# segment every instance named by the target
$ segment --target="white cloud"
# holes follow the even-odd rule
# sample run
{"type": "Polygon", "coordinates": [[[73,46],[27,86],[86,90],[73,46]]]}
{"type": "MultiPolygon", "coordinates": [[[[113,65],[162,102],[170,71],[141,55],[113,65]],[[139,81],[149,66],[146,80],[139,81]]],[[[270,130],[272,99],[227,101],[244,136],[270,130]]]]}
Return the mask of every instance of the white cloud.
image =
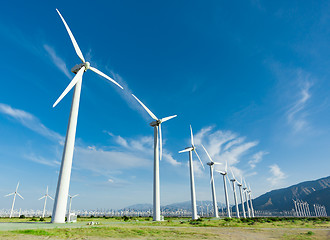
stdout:
{"type": "Polygon", "coordinates": [[[68,69],[64,61],[59,57],[57,55],[54,49],[48,45],[46,44],[43,45],[44,48],[47,52],[51,58],[53,62],[58,68],[61,71],[70,79],[73,78],[68,69]]]}
{"type": "Polygon", "coordinates": [[[292,125],[293,129],[297,132],[307,127],[308,125],[308,121],[307,123],[306,117],[308,113],[305,108],[307,103],[310,99],[312,96],[310,92],[310,89],[313,85],[309,75],[302,72],[303,71],[298,71],[298,76],[297,80],[298,84],[300,87],[298,95],[296,98],[296,100],[290,107],[286,114],[288,123],[292,125]]]}
{"type": "Polygon", "coordinates": [[[55,167],[56,167],[60,166],[60,162],[56,160],[52,160],[44,158],[40,156],[36,156],[33,154],[29,155],[24,155],[25,158],[33,162],[48,166],[55,167]]]}
{"type": "Polygon", "coordinates": [[[272,175],[271,177],[267,178],[267,179],[273,187],[276,186],[280,185],[283,179],[284,180],[286,177],[286,175],[282,172],[280,168],[277,164],[274,164],[269,166],[270,170],[269,171],[272,175]]]}
{"type": "Polygon", "coordinates": [[[261,161],[262,161],[263,156],[267,155],[269,153],[265,151],[260,151],[256,153],[252,156],[252,159],[248,162],[252,170],[253,169],[257,166],[255,165],[260,162],[261,161]]]}
{"type": "MultiPolygon", "coordinates": [[[[214,161],[223,163],[223,165],[215,165],[215,169],[219,170],[223,170],[225,166],[225,161],[227,161],[229,166],[232,168],[236,178],[242,176],[243,171],[238,168],[238,164],[241,160],[241,157],[249,153],[250,149],[258,145],[258,141],[253,141],[247,142],[245,137],[241,137],[237,134],[230,131],[215,130],[211,125],[200,130],[195,136],[195,144],[198,145],[203,144],[209,153],[211,157],[214,161]]],[[[198,153],[204,154],[204,159],[208,159],[205,154],[203,149],[197,146],[198,153]]]]}
{"type": "Polygon", "coordinates": [[[40,122],[40,120],[33,115],[25,111],[18,109],[16,109],[8,105],[1,103],[0,104],[0,113],[9,116],[13,118],[19,122],[24,126],[37,133],[51,140],[62,142],[64,141],[64,137],[63,137],[59,134],[49,129],[40,122]]]}

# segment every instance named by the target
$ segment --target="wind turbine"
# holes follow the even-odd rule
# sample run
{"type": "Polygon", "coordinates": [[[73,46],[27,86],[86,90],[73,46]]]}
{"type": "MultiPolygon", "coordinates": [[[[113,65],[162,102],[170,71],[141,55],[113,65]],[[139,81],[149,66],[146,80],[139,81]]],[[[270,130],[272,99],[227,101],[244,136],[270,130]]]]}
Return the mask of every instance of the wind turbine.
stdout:
{"type": "Polygon", "coordinates": [[[80,194],[73,195],[75,196],[71,196],[70,194],[68,195],[70,199],[69,205],[68,216],[69,217],[68,219],[69,221],[71,211],[71,207],[72,199],[78,196],[80,194]]]}
{"type": "Polygon", "coordinates": [[[150,126],[154,127],[154,182],[153,189],[154,193],[153,200],[153,221],[160,221],[160,196],[159,175],[159,158],[161,161],[162,157],[162,137],[161,124],[177,116],[178,115],[174,115],[160,119],[158,119],[135,95],[131,94],[155,121],[151,122],[150,126]]]}
{"type": "Polygon", "coordinates": [[[247,185],[249,186],[248,193],[249,198],[251,209],[251,213],[252,217],[256,216],[254,214],[254,210],[252,202],[252,196],[251,198],[252,192],[250,185],[250,184],[247,185]]]}
{"type": "Polygon", "coordinates": [[[244,179],[245,186],[243,188],[245,195],[246,204],[247,208],[248,215],[249,219],[251,217],[249,204],[248,201],[248,197],[247,192],[248,190],[244,179]]]}
{"type": "Polygon", "coordinates": [[[65,215],[67,204],[67,200],[69,188],[71,171],[72,165],[72,159],[74,150],[74,146],[77,122],[78,113],[81,89],[83,73],[89,69],[107,79],[115,84],[119,87],[123,89],[124,88],[108,76],[97,69],[91,66],[89,62],[86,62],[80,49],[69,27],[64,19],[58,10],[56,10],[63,22],[73,44],[75,50],[82,63],[74,66],[71,70],[76,75],[64,91],[56,101],[53,106],[54,107],[58,104],[67,93],[75,86],[68,125],[64,148],[61,165],[55,198],[53,211],[52,218],[53,223],[65,223],[65,215]]]}
{"type": "Polygon", "coordinates": [[[4,196],[7,197],[13,195],[14,195],[14,196],[11,209],[10,216],[9,218],[11,218],[13,214],[14,205],[15,203],[16,195],[18,195],[21,199],[25,199],[18,193],[19,182],[18,182],[15,192],[11,193],[7,195],[4,196]]]}
{"type": "Polygon", "coordinates": [[[236,217],[239,218],[240,218],[238,205],[236,193],[235,182],[237,181],[233,172],[231,168],[230,168],[232,176],[232,180],[231,178],[230,180],[232,183],[234,198],[236,209],[236,217]]]}
{"type": "Polygon", "coordinates": [[[227,189],[226,179],[227,171],[227,162],[226,160],[225,171],[221,171],[215,170],[218,172],[223,176],[223,180],[224,186],[225,197],[227,212],[227,217],[230,218],[231,218],[229,203],[227,189]]]}
{"type": "Polygon", "coordinates": [[[213,174],[213,165],[216,164],[220,164],[222,163],[214,162],[212,159],[204,146],[202,144],[202,146],[206,153],[210,161],[206,164],[210,166],[210,174],[211,180],[210,180],[212,192],[213,205],[214,209],[214,217],[218,218],[218,208],[216,199],[216,195],[214,179],[213,174]]]}
{"type": "Polygon", "coordinates": [[[45,216],[46,205],[47,199],[48,197],[53,200],[54,200],[48,193],[48,186],[47,186],[46,190],[46,194],[42,197],[38,199],[40,200],[44,198],[45,198],[43,210],[42,218],[46,217],[45,216]]]}
{"type": "Polygon", "coordinates": [[[237,185],[239,186],[240,192],[241,205],[242,207],[243,217],[246,218],[246,214],[244,205],[243,194],[242,188],[243,184],[242,183],[242,179],[241,177],[241,182],[238,182],[237,180],[237,185]]]}
{"type": "Polygon", "coordinates": [[[193,220],[197,220],[198,218],[196,206],[196,201],[195,188],[194,179],[193,164],[192,155],[192,151],[194,151],[200,162],[203,168],[204,168],[203,164],[195,148],[193,137],[193,134],[192,129],[190,124],[191,140],[191,147],[187,147],[183,150],[178,153],[189,152],[189,157],[190,175],[191,194],[192,213],[192,218],[193,220]]]}

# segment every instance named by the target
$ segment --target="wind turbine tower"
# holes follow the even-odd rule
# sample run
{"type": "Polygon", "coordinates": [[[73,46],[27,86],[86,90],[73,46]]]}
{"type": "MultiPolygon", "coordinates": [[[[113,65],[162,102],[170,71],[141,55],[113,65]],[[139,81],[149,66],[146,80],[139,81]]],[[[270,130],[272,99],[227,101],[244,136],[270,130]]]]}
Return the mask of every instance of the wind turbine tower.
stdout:
{"type": "Polygon", "coordinates": [[[249,184],[248,194],[251,207],[251,214],[253,218],[254,216],[254,210],[252,202],[252,196],[251,198],[252,192],[252,191],[250,187],[250,186],[249,184]]]}
{"type": "Polygon", "coordinates": [[[216,164],[220,164],[222,163],[214,162],[212,159],[204,146],[202,144],[202,146],[206,153],[210,161],[206,164],[210,166],[210,173],[211,181],[210,179],[211,185],[212,195],[214,211],[214,217],[219,218],[218,212],[218,208],[217,204],[216,195],[214,179],[213,172],[213,165],[216,164]]]}
{"type": "Polygon", "coordinates": [[[46,217],[45,216],[46,206],[47,199],[48,197],[53,200],[54,200],[50,195],[49,197],[48,190],[48,186],[47,186],[46,190],[46,194],[42,197],[38,199],[40,200],[44,198],[45,198],[43,210],[42,218],[46,217]]]}
{"type": "Polygon", "coordinates": [[[239,218],[240,218],[238,204],[237,200],[236,191],[235,185],[236,179],[232,170],[233,169],[230,169],[232,174],[232,179],[229,180],[232,182],[233,192],[234,198],[236,209],[236,217],[239,218]]]}
{"type": "Polygon", "coordinates": [[[216,171],[219,172],[223,177],[224,189],[225,197],[227,212],[227,217],[230,218],[231,218],[230,208],[229,203],[227,189],[226,179],[227,171],[227,162],[226,160],[225,171],[216,171]]]}
{"type": "Polygon", "coordinates": [[[73,196],[71,196],[70,194],[68,195],[70,199],[69,205],[68,216],[70,216],[71,210],[72,199],[78,196],[80,194],[77,194],[73,196]]]}
{"type": "Polygon", "coordinates": [[[248,215],[249,219],[251,217],[249,203],[248,202],[247,187],[245,183],[245,186],[243,188],[245,195],[246,204],[247,208],[248,215]]]}
{"type": "Polygon", "coordinates": [[[237,185],[239,186],[240,194],[241,203],[243,215],[244,218],[246,218],[246,214],[244,205],[243,194],[242,186],[243,186],[242,182],[242,178],[241,177],[241,182],[238,182],[237,180],[237,185]]]}
{"type": "Polygon", "coordinates": [[[154,192],[153,199],[153,221],[159,221],[161,220],[160,213],[160,195],[159,166],[159,162],[162,158],[162,136],[161,125],[162,123],[171,119],[177,116],[178,115],[175,115],[159,119],[134,95],[132,93],[132,95],[146,111],[155,121],[151,122],[150,126],[154,127],[154,169],[153,194],[154,192]]]}
{"type": "Polygon", "coordinates": [[[16,195],[18,195],[21,199],[25,199],[18,193],[19,182],[18,182],[15,192],[11,193],[7,195],[4,196],[7,197],[13,195],[14,195],[14,196],[11,209],[10,216],[9,218],[11,218],[13,214],[14,205],[15,203],[16,195]]]}
{"type": "Polygon", "coordinates": [[[82,81],[82,77],[84,73],[89,69],[112,82],[122,89],[124,88],[114,80],[102,72],[95,68],[91,66],[89,62],[86,62],[82,53],[69,27],[64,19],[58,10],[56,9],[69,35],[75,50],[82,63],[74,66],[71,71],[76,74],[70,83],[53,105],[54,108],[70,90],[75,86],[72,102],[69,120],[63,153],[60,171],[58,181],[55,198],[52,217],[52,223],[65,223],[65,217],[70,180],[75,139],[77,122],[79,105],[82,81]]]}
{"type": "Polygon", "coordinates": [[[190,176],[191,194],[192,213],[192,219],[197,221],[198,217],[196,205],[196,196],[195,192],[194,175],[193,164],[192,155],[192,151],[194,151],[200,162],[203,168],[204,168],[203,164],[195,148],[193,137],[193,134],[192,129],[190,124],[191,138],[191,147],[188,147],[178,153],[189,152],[189,158],[190,176]]]}

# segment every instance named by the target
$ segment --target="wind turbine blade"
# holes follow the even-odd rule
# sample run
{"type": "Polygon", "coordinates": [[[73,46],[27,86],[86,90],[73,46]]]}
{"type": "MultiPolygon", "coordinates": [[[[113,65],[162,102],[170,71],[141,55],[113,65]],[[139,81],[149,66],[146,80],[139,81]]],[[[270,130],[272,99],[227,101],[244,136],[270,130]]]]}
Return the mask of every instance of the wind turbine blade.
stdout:
{"type": "Polygon", "coordinates": [[[10,196],[16,193],[14,192],[9,194],[8,194],[3,197],[6,197],[10,196]]]}
{"type": "Polygon", "coordinates": [[[47,185],[46,191],[46,195],[48,195],[48,187],[47,185]]]}
{"type": "Polygon", "coordinates": [[[193,148],[192,147],[179,151],[179,153],[188,152],[193,150],[193,148]]]}
{"type": "Polygon", "coordinates": [[[190,124],[191,138],[191,143],[194,148],[194,145],[193,134],[191,125],[190,124]]]}
{"type": "Polygon", "coordinates": [[[74,47],[76,52],[78,56],[84,64],[85,60],[81,51],[71,31],[69,27],[64,19],[58,9],[56,9],[56,10],[61,18],[63,23],[64,23],[64,24],[69,35],[74,47]]]}
{"type": "Polygon", "coordinates": [[[236,179],[235,176],[232,170],[232,168],[230,168],[231,173],[233,177],[233,179],[237,180],[236,179]]]}
{"type": "Polygon", "coordinates": [[[86,67],[82,67],[77,73],[75,77],[74,77],[70,83],[64,91],[56,101],[53,105],[54,108],[63,98],[73,87],[78,81],[82,79],[82,76],[84,72],[85,68],[86,67]]]}
{"type": "Polygon", "coordinates": [[[210,160],[210,161],[214,163],[212,159],[207,151],[203,145],[201,144],[207,155],[210,160]]]}
{"type": "Polygon", "coordinates": [[[132,95],[140,104],[148,113],[153,119],[157,121],[159,119],[143,104],[133,93],[132,95]]]}
{"type": "Polygon", "coordinates": [[[230,180],[227,173],[226,175],[227,179],[230,184],[230,180]]]}
{"type": "Polygon", "coordinates": [[[15,190],[16,193],[18,191],[19,183],[19,181],[16,188],[16,192],[15,190]]]}
{"type": "Polygon", "coordinates": [[[225,171],[227,174],[227,161],[226,159],[225,171]]]}
{"type": "Polygon", "coordinates": [[[20,198],[24,199],[18,192],[17,194],[20,198]]]}
{"type": "Polygon", "coordinates": [[[79,196],[79,194],[75,194],[77,195],[72,196],[72,198],[79,196]]]}
{"type": "Polygon", "coordinates": [[[166,117],[161,119],[161,122],[165,122],[175,117],[177,117],[177,115],[173,115],[173,116],[166,117]]]}
{"type": "Polygon", "coordinates": [[[49,198],[53,200],[55,200],[50,196],[48,195],[49,198]]]}
{"type": "Polygon", "coordinates": [[[162,134],[161,125],[160,123],[158,127],[159,135],[159,141],[160,153],[159,157],[160,155],[160,160],[162,160],[162,134]]]}
{"type": "Polygon", "coordinates": [[[38,199],[39,200],[40,200],[46,197],[47,196],[44,196],[38,199]]]}
{"type": "Polygon", "coordinates": [[[205,169],[203,164],[196,150],[194,148],[194,151],[198,158],[203,168],[204,169],[205,169]]]}
{"type": "Polygon", "coordinates": [[[217,162],[213,162],[213,163],[218,165],[222,165],[222,163],[217,162]]]}
{"type": "Polygon", "coordinates": [[[226,173],[222,171],[216,170],[215,171],[223,175],[227,174],[226,173]]]}
{"type": "Polygon", "coordinates": [[[107,79],[115,84],[122,89],[124,88],[118,83],[114,80],[99,70],[93,67],[89,67],[89,69],[93,71],[103,77],[107,79]]]}

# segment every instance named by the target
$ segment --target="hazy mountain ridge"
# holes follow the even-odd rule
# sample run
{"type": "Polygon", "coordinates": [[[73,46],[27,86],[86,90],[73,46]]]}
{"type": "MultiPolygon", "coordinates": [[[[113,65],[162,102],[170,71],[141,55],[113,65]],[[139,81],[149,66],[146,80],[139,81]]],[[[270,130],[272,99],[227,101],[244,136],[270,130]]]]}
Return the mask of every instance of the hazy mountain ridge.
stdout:
{"type": "Polygon", "coordinates": [[[292,199],[300,199],[306,201],[311,205],[318,203],[319,204],[325,205],[327,209],[330,209],[330,176],[312,181],[308,181],[296,184],[289,187],[270,191],[258,197],[253,200],[254,208],[257,210],[268,210],[275,211],[290,210],[294,208],[292,199]]]}

